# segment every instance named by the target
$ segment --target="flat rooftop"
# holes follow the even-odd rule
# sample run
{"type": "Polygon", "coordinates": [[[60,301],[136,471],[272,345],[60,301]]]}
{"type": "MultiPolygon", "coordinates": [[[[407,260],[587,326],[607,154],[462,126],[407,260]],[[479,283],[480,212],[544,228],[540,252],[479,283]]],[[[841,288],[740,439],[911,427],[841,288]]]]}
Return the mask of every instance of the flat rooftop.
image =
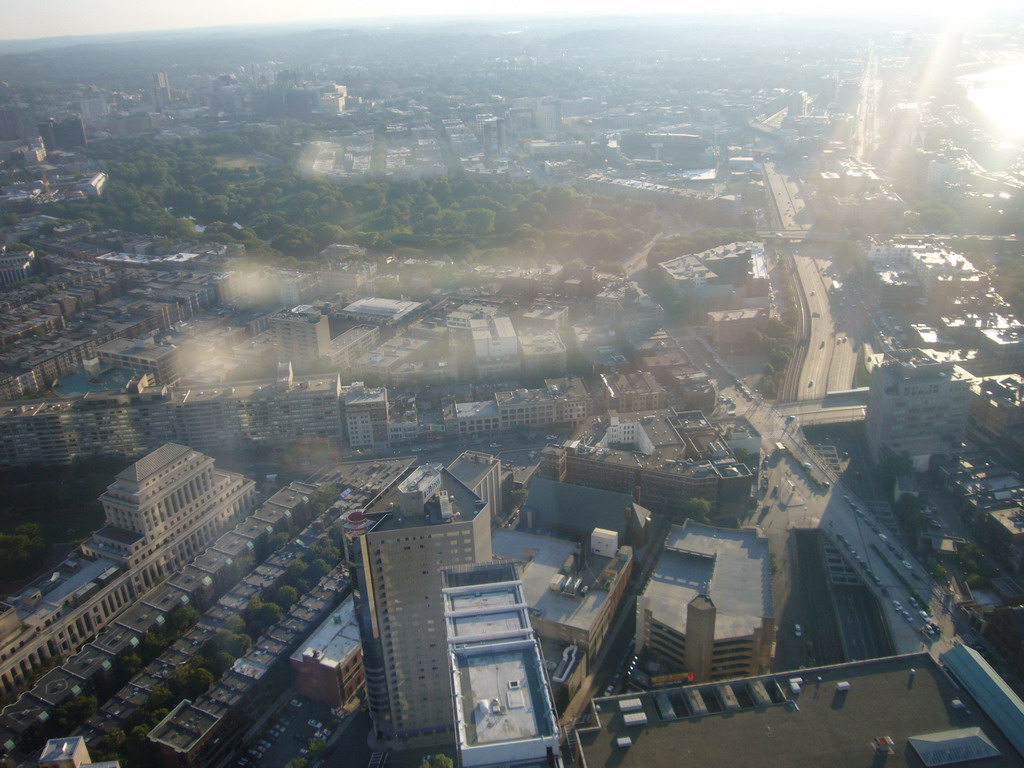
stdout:
{"type": "Polygon", "coordinates": [[[456,701],[458,740],[464,749],[508,742],[534,742],[533,748],[522,745],[520,755],[536,750],[537,739],[557,738],[557,728],[539,649],[528,616],[519,582],[500,582],[449,588],[444,591],[445,609],[451,669],[456,701]]]}
{"type": "Polygon", "coordinates": [[[611,558],[591,555],[589,565],[576,575],[583,579],[583,584],[591,588],[584,597],[572,596],[551,590],[550,583],[559,574],[562,567],[577,549],[576,543],[569,540],[531,534],[500,528],[492,533],[492,550],[495,556],[509,558],[525,564],[520,573],[527,605],[545,620],[589,631],[599,616],[603,605],[608,596],[606,591],[592,588],[604,568],[612,562],[611,558]]]}
{"type": "Polygon", "coordinates": [[[360,646],[361,642],[355,611],[355,604],[353,596],[349,595],[336,610],[329,615],[291,657],[292,660],[301,661],[307,657],[315,658],[322,664],[330,666],[340,665],[354,649],[360,646]]]}
{"type": "Polygon", "coordinates": [[[540,733],[541,723],[536,716],[542,702],[538,700],[536,668],[530,676],[527,669],[538,651],[524,647],[519,649],[457,656],[457,677],[460,687],[463,726],[467,745],[474,745],[536,738],[540,733]]]}
{"type": "Polygon", "coordinates": [[[666,540],[664,550],[642,595],[656,620],[682,634],[686,632],[686,607],[692,599],[702,594],[708,595],[716,607],[715,638],[719,639],[748,636],[761,626],[763,618],[772,616],[772,600],[767,538],[761,537],[755,529],[721,529],[688,521],[682,526],[672,526],[666,540]]]}
{"type": "Polygon", "coordinates": [[[620,697],[638,699],[647,724],[626,726],[617,699],[597,699],[595,726],[578,731],[584,767],[589,768],[648,768],[652,766],[701,765],[757,766],[761,768],[791,768],[795,766],[862,768],[869,766],[920,768],[925,765],[908,740],[956,729],[979,728],[1001,755],[970,761],[972,768],[1005,768],[1022,765],[1021,758],[974,701],[955,685],[928,654],[923,653],[730,681],[620,697]],[[889,736],[894,743],[888,755],[875,753],[871,740],[889,736]],[[692,705],[694,693],[699,701],[711,705],[707,714],[699,714],[692,705]],[[802,678],[802,692],[794,695],[788,683],[794,677],[802,678]],[[727,685],[737,706],[728,710],[723,703],[731,699],[720,690],[727,685]],[[762,704],[755,704],[758,684],[767,697],[762,704]],[[616,740],[628,735],[633,745],[617,747],[616,740]],[[846,692],[837,689],[838,682],[850,683],[846,692]]]}

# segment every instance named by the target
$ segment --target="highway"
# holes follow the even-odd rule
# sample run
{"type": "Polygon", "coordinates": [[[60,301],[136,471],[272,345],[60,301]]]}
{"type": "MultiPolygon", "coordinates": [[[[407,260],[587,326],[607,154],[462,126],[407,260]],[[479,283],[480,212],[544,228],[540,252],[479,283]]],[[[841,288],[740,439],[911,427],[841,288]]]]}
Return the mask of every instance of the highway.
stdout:
{"type": "Polygon", "coordinates": [[[860,91],[856,114],[853,134],[854,156],[861,162],[869,159],[877,142],[877,113],[882,83],[878,76],[878,60],[871,43],[864,73],[860,82],[860,91]]]}
{"type": "Polygon", "coordinates": [[[794,256],[795,267],[799,273],[799,284],[804,292],[809,315],[808,344],[796,396],[797,401],[821,399],[829,392],[852,389],[857,363],[858,338],[850,338],[848,332],[834,315],[832,305],[831,279],[828,275],[832,265],[828,259],[813,252],[808,246],[803,246],[794,256]]]}
{"type": "MultiPolygon", "coordinates": [[[[771,455],[777,443],[783,443],[788,454],[766,462],[763,471],[768,479],[768,487],[759,493],[758,510],[752,519],[778,535],[796,528],[819,527],[829,536],[868,589],[876,596],[898,654],[927,650],[937,654],[953,646],[955,636],[948,595],[901,544],[897,535],[872,514],[870,503],[859,498],[807,443],[801,428],[814,424],[858,420],[865,414],[864,394],[827,398],[828,392],[852,389],[860,346],[870,339],[871,325],[857,306],[861,298],[847,284],[831,292],[832,279],[844,282],[835,264],[818,250],[805,243],[792,245],[796,290],[802,292],[807,319],[804,331],[805,348],[800,375],[801,386],[791,401],[773,405],[755,394],[748,398],[733,392],[737,416],[745,416],[762,437],[762,455],[771,455]],[[925,609],[941,627],[941,637],[933,638],[923,632],[927,624],[917,611],[925,609]]],[[[715,351],[680,334],[679,343],[719,381],[719,389],[731,389],[737,375],[715,351]]]]}
{"type": "Polygon", "coordinates": [[[810,212],[800,195],[799,182],[780,171],[774,162],[767,161],[762,165],[767,194],[772,206],[773,216],[779,230],[790,232],[804,232],[810,229],[810,212]]]}
{"type": "Polygon", "coordinates": [[[801,427],[823,417],[834,418],[841,413],[851,418],[863,412],[863,406],[843,406],[822,410],[819,402],[808,401],[787,405],[784,410],[754,399],[740,404],[738,410],[761,432],[763,455],[771,455],[777,442],[784,444],[789,454],[766,462],[767,488],[760,495],[758,516],[765,527],[787,530],[818,526],[831,537],[866,585],[875,595],[889,625],[896,652],[905,653],[927,650],[937,654],[953,646],[954,639],[952,619],[944,610],[948,607],[948,596],[929,576],[892,531],[888,530],[869,510],[869,504],[859,499],[807,444],[801,427]],[[926,637],[921,631],[926,624],[913,606],[912,598],[921,597],[922,605],[942,628],[942,636],[936,639],[926,637]],[[910,614],[910,620],[892,604],[896,601],[910,614]],[[830,487],[822,489],[818,482],[829,477],[830,487]],[[788,420],[785,410],[795,417],[788,420]]]}

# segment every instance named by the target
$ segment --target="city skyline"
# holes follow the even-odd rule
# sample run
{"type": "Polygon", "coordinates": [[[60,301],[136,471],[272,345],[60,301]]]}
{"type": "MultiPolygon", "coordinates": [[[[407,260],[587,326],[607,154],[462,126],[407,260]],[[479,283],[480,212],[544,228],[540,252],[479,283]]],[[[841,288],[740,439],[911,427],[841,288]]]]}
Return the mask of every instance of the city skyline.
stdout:
{"type": "Polygon", "coordinates": [[[156,13],[148,7],[124,0],[104,0],[98,12],[96,4],[42,0],[29,6],[6,10],[0,32],[0,40],[30,40],[69,36],[111,35],[201,31],[217,28],[252,28],[262,26],[305,26],[347,24],[394,24],[436,21],[537,20],[572,19],[710,16],[730,17],[741,21],[744,17],[871,17],[875,16],[942,19],[962,23],[988,15],[1015,12],[1016,6],[1008,0],[985,0],[967,9],[951,0],[922,5],[907,1],[885,2],[874,0],[864,3],[826,7],[806,0],[785,0],[767,8],[753,0],[739,0],[724,8],[696,2],[667,3],[662,0],[645,0],[631,5],[625,14],[622,5],[605,0],[584,3],[577,0],[553,6],[533,0],[516,5],[514,12],[451,0],[426,6],[404,0],[394,0],[387,4],[347,3],[342,9],[326,0],[304,0],[286,5],[242,0],[218,0],[214,3],[185,0],[175,5],[175,14],[156,13]]]}

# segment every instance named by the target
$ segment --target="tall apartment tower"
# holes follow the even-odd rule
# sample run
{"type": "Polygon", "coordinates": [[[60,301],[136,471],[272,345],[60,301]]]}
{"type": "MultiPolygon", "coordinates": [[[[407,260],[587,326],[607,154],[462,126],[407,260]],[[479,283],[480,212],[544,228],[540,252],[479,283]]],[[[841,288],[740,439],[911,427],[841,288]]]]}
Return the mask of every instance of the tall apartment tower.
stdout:
{"type": "Polygon", "coordinates": [[[359,611],[368,706],[380,740],[389,741],[414,739],[427,743],[451,739],[454,725],[447,657],[442,574],[445,569],[491,561],[491,517],[489,505],[441,466],[423,465],[416,468],[366,512],[371,524],[357,539],[357,571],[361,597],[359,611]]]}
{"type": "Polygon", "coordinates": [[[171,91],[168,78],[166,72],[157,72],[153,74],[153,99],[154,105],[157,110],[162,110],[170,104],[171,100],[171,91]]]}
{"type": "Polygon", "coordinates": [[[319,359],[331,355],[330,335],[328,318],[310,305],[299,305],[289,310],[278,312],[272,316],[271,323],[279,362],[290,362],[296,367],[301,369],[309,367],[319,359]]]}
{"type": "Polygon", "coordinates": [[[965,436],[974,377],[939,352],[916,349],[904,349],[883,353],[874,357],[865,423],[869,453],[873,462],[884,460],[887,454],[908,454],[919,469],[925,469],[930,454],[956,448],[965,436]]]}

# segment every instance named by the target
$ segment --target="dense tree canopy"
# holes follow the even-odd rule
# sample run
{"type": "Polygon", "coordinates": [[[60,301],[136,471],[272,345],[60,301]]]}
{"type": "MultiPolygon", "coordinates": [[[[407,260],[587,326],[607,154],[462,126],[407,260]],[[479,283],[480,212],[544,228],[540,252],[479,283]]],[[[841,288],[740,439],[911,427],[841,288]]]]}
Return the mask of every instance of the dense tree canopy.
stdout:
{"type": "Polygon", "coordinates": [[[537,188],[524,182],[456,176],[423,181],[362,181],[339,185],[301,172],[298,147],[310,129],[291,126],[272,130],[256,130],[170,142],[141,139],[90,146],[89,153],[106,164],[111,179],[102,198],[56,208],[58,214],[130,232],[241,243],[258,254],[272,250],[300,260],[309,259],[331,242],[356,242],[371,248],[405,248],[462,257],[489,252],[501,257],[542,255],[567,261],[577,258],[592,264],[615,263],[645,243],[659,228],[653,204],[581,193],[566,187],[537,188]],[[222,160],[240,154],[260,160],[244,170],[222,160]]]}

